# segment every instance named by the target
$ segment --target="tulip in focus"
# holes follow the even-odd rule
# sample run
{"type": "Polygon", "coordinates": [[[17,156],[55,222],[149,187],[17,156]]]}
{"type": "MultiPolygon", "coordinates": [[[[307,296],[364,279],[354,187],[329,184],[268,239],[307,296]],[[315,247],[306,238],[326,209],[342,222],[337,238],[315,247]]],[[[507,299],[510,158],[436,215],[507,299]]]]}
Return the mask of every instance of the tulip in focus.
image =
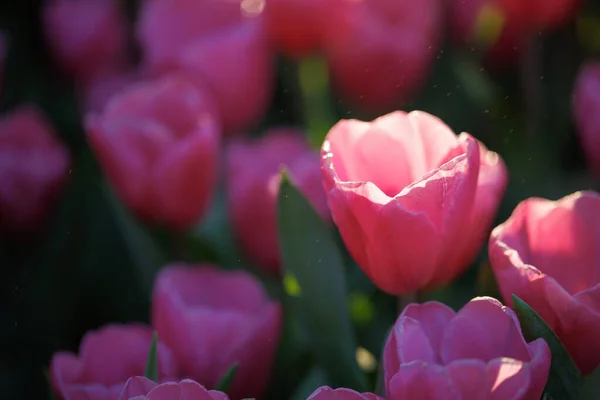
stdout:
{"type": "Polygon", "coordinates": [[[398,103],[410,100],[423,85],[440,47],[440,39],[443,27],[443,12],[442,2],[438,0],[347,0],[347,5],[334,13],[328,22],[327,38],[324,47],[333,83],[338,92],[351,104],[368,111],[379,111],[393,109],[398,103]]]}
{"type": "Polygon", "coordinates": [[[401,295],[438,286],[449,282],[467,268],[483,245],[507,184],[507,171],[502,159],[465,132],[457,137],[448,126],[432,115],[419,111],[408,113],[398,111],[369,122],[354,120],[342,120],[330,130],[323,145],[321,165],[331,213],[349,252],[367,275],[381,290],[394,295],[401,295]]]}
{"type": "Polygon", "coordinates": [[[580,71],[574,87],[572,108],[574,119],[581,144],[591,168],[598,178],[600,178],[600,62],[585,64],[580,71]]]}
{"type": "MultiPolygon", "coordinates": [[[[153,330],[149,327],[141,325],[108,325],[96,331],[88,332],[83,338],[80,346],[79,355],[62,351],[54,354],[50,367],[50,373],[53,390],[61,400],[117,400],[127,381],[132,376],[143,375],[145,369],[152,340],[153,330]]],[[[178,374],[176,362],[170,350],[159,340],[157,349],[159,380],[164,381],[173,380],[178,374]]]]}
{"type": "Polygon", "coordinates": [[[217,159],[220,136],[220,127],[214,116],[214,107],[210,98],[195,85],[177,76],[167,76],[157,81],[140,83],[130,86],[111,99],[102,114],[89,116],[86,124],[90,143],[113,186],[124,201],[139,217],[151,221],[161,222],[174,229],[184,230],[195,224],[203,214],[212,195],[216,180],[217,159]]]}
{"type": "Polygon", "coordinates": [[[534,198],[527,199],[518,205],[509,219],[492,231],[489,244],[489,256],[500,291],[507,304],[512,304],[512,294],[516,295],[532,307],[545,321],[557,335],[584,374],[592,372],[600,363],[600,344],[597,339],[600,328],[600,230],[600,195],[593,192],[578,192],[557,201],[534,198]]]}
{"type": "Polygon", "coordinates": [[[282,320],[282,310],[278,303],[270,301],[257,279],[244,271],[226,272],[207,265],[191,267],[183,265],[171,265],[162,269],[156,279],[152,302],[152,320],[160,338],[173,349],[181,363],[183,376],[193,379],[208,388],[214,388],[234,364],[239,364],[228,393],[233,400],[248,397],[259,398],[267,387],[270,371],[278,344],[282,320]]]}
{"type": "Polygon", "coordinates": [[[329,387],[324,386],[315,390],[306,400],[384,400],[383,398],[372,393],[359,393],[353,390],[344,388],[333,389],[329,387]]]}
{"type": "Polygon", "coordinates": [[[387,397],[393,399],[475,400],[486,399],[539,400],[541,396],[549,374],[551,356],[549,347],[542,338],[528,344],[523,337],[517,317],[514,312],[493,298],[481,297],[472,300],[456,313],[446,305],[436,302],[408,305],[398,318],[384,347],[384,372],[387,397]]]}
{"type": "Polygon", "coordinates": [[[227,197],[229,213],[237,240],[246,254],[261,267],[272,273],[278,273],[280,269],[280,259],[277,224],[277,199],[279,188],[281,167],[286,166],[291,174],[291,178],[311,203],[314,208],[324,219],[329,220],[327,201],[323,188],[318,155],[311,150],[301,132],[290,129],[276,128],[270,131],[262,138],[256,141],[242,140],[232,142],[227,151],[227,197]]]}
{"type": "Polygon", "coordinates": [[[267,0],[265,12],[268,22],[271,40],[276,48],[288,57],[298,58],[307,56],[320,50],[327,31],[327,26],[335,12],[340,12],[340,8],[350,4],[347,0],[267,0]]]}
{"type": "Polygon", "coordinates": [[[179,382],[170,382],[158,384],[147,378],[140,376],[136,376],[129,379],[118,399],[121,400],[229,400],[226,394],[218,391],[211,390],[207,390],[201,385],[194,381],[186,379],[179,382]]]}
{"type": "Polygon", "coordinates": [[[127,40],[124,14],[117,0],[46,0],[43,10],[43,22],[47,42],[52,54],[61,67],[79,83],[85,84],[101,73],[120,67],[126,60],[127,40]]]}
{"type": "Polygon", "coordinates": [[[67,148],[59,139],[47,119],[37,108],[30,106],[21,106],[0,118],[0,231],[28,233],[37,228],[44,220],[66,181],[70,162],[67,148]]]}
{"type": "Polygon", "coordinates": [[[143,2],[137,29],[138,37],[142,47],[146,66],[153,74],[160,74],[177,69],[182,69],[207,83],[215,99],[225,133],[237,133],[249,127],[261,119],[268,107],[273,87],[274,75],[273,56],[270,51],[265,19],[261,12],[264,7],[264,1],[258,0],[233,1],[213,0],[154,0],[143,2]]]}

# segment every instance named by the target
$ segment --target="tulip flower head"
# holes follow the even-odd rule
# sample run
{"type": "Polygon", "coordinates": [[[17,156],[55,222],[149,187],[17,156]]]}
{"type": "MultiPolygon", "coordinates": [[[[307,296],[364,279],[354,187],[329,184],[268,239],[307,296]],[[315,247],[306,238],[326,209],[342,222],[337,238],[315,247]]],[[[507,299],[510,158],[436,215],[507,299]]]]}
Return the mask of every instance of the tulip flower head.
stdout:
{"type": "Polygon", "coordinates": [[[600,239],[600,195],[594,192],[578,192],[556,201],[530,197],[518,205],[508,220],[494,229],[489,240],[489,257],[501,293],[507,304],[512,304],[512,294],[517,295],[535,310],[557,335],[584,374],[592,372],[600,363],[600,343],[596,340],[600,327],[600,250],[598,246],[600,239]]]}
{"type": "MultiPolygon", "coordinates": [[[[117,400],[127,381],[132,376],[140,375],[144,373],[153,334],[153,330],[149,327],[141,325],[108,325],[96,331],[88,332],[82,340],[78,355],[63,351],[55,353],[51,361],[50,372],[54,392],[63,400],[117,400]]],[[[170,350],[159,340],[157,350],[159,379],[164,382],[175,378],[178,374],[178,369],[176,361],[170,350]]]]}
{"type": "Polygon", "coordinates": [[[456,313],[448,307],[438,302],[430,302],[422,304],[412,304],[405,308],[393,327],[384,349],[384,365],[386,392],[388,398],[393,400],[423,398],[441,400],[468,400],[491,399],[535,400],[540,398],[548,377],[551,356],[549,347],[542,338],[527,344],[522,335],[519,322],[515,313],[493,298],[481,297],[472,300],[456,313]]]}
{"type": "Polygon", "coordinates": [[[89,141],[110,181],[122,199],[137,216],[148,221],[162,223],[175,230],[185,230],[197,223],[206,209],[216,184],[218,151],[220,139],[220,127],[215,117],[214,106],[209,95],[199,90],[198,86],[179,76],[171,75],[156,81],[139,83],[126,88],[111,99],[101,114],[89,116],[86,122],[89,141]]]}
{"type": "Polygon", "coordinates": [[[394,295],[401,295],[447,283],[468,267],[484,241],[507,184],[507,171],[502,159],[466,133],[456,136],[447,125],[432,115],[418,111],[409,113],[395,112],[369,122],[354,120],[342,120],[330,130],[323,145],[321,166],[331,214],[350,253],[361,268],[381,290],[394,295]]]}
{"type": "Polygon", "coordinates": [[[172,348],[181,363],[184,375],[195,380],[208,388],[214,388],[234,364],[239,365],[228,393],[232,398],[260,397],[266,388],[279,338],[282,318],[280,305],[269,300],[258,280],[245,271],[226,272],[207,265],[197,266],[171,265],[163,268],[156,279],[152,302],[152,320],[160,338],[172,348]]]}

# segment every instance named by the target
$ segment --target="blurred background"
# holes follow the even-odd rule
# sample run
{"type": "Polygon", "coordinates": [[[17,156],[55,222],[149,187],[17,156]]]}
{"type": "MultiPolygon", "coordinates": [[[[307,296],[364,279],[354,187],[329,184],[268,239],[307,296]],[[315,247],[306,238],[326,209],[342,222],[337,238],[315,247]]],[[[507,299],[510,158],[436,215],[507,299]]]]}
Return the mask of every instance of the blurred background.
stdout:
{"type": "MultiPolygon", "coordinates": [[[[70,28],[71,34],[94,24],[75,13],[53,28],[43,22],[48,0],[0,1],[0,29],[5,39],[4,65],[0,97],[0,109],[4,118],[22,104],[33,104],[43,113],[71,156],[65,185],[54,198],[42,223],[24,236],[6,228],[0,238],[0,392],[4,399],[50,399],[46,374],[51,354],[60,349],[76,351],[83,333],[110,322],[149,321],[148,277],[142,271],[154,271],[169,260],[182,259],[191,262],[209,261],[224,268],[246,268],[259,275],[272,295],[284,299],[284,289],[278,280],[256,269],[237,249],[224,204],[223,185],[219,185],[208,212],[185,236],[186,254],[179,252],[168,229],[136,219],[112,191],[88,142],[83,124],[85,114],[95,108],[83,100],[89,92],[57,58],[53,41],[70,40],[77,46],[77,36],[66,39],[57,34],[62,24],[81,23],[81,28],[70,28]]],[[[418,87],[392,101],[365,103],[352,101],[353,89],[342,88],[345,79],[363,79],[366,85],[377,85],[378,74],[354,75],[339,71],[354,62],[334,52],[333,60],[313,54],[289,58],[275,48],[276,70],[272,75],[273,89],[266,111],[255,117],[253,122],[234,128],[250,136],[259,136],[269,127],[283,125],[303,128],[316,149],[333,123],[344,118],[370,120],[393,109],[423,110],[442,118],[456,133],[467,131],[503,157],[510,171],[510,183],[495,223],[503,222],[521,200],[533,196],[555,199],[581,189],[598,189],[598,182],[588,168],[572,112],[574,85],[582,65],[600,56],[600,0],[582,2],[561,17],[560,22],[541,29],[534,25],[514,31],[502,49],[498,44],[507,17],[479,3],[468,22],[459,22],[456,0],[446,0],[435,46],[420,51],[431,51],[430,61],[418,61],[418,87]],[[338,67],[327,70],[327,60],[338,67]],[[472,32],[467,41],[460,32],[472,32]]],[[[396,312],[396,300],[377,291],[348,256],[348,305],[362,348],[376,356],[396,312]]],[[[291,398],[310,374],[312,360],[302,349],[288,318],[268,398],[291,398]]],[[[455,285],[426,295],[458,308],[477,294],[495,294],[484,250],[474,266],[455,285]]],[[[128,72],[144,62],[144,49],[134,37],[142,3],[121,0],[127,38],[128,72]]],[[[368,357],[364,367],[373,372],[375,367],[368,357]]],[[[0,147],[0,169],[7,154],[0,147]]],[[[0,193],[10,184],[0,181],[0,193]]]]}

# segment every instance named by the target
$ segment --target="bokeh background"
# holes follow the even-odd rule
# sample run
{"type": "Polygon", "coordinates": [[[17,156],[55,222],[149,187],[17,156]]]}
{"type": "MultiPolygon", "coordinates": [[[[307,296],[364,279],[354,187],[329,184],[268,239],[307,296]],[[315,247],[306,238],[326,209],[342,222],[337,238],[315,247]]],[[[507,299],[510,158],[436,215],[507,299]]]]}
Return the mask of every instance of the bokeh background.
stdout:
{"type": "MultiPolygon", "coordinates": [[[[76,350],[84,332],[110,322],[148,321],[148,275],[169,260],[182,259],[191,262],[208,261],[226,268],[246,268],[259,275],[272,295],[285,301],[285,288],[274,278],[265,276],[240,255],[233,240],[220,188],[207,215],[186,238],[188,253],[179,255],[168,231],[138,222],[111,192],[87,141],[82,126],[82,109],[70,79],[57,66],[50,55],[40,21],[41,0],[7,1],[0,2],[0,28],[10,37],[0,107],[3,114],[23,103],[32,102],[43,110],[70,151],[72,160],[69,182],[40,232],[23,242],[4,237],[0,245],[0,389],[3,399],[50,399],[45,375],[51,355],[58,349],[76,350]]],[[[510,171],[510,184],[495,223],[504,221],[519,201],[531,196],[557,199],[576,190],[600,188],[587,167],[573,122],[571,108],[573,84],[582,63],[600,57],[600,1],[587,1],[575,17],[558,29],[535,36],[525,58],[505,66],[486,63],[480,52],[469,46],[457,46],[447,29],[444,42],[423,88],[413,100],[397,107],[406,110],[420,109],[440,117],[457,132],[468,131],[503,157],[510,171]]],[[[379,115],[349,108],[329,90],[327,74],[317,58],[298,63],[279,58],[276,91],[269,111],[260,125],[247,130],[249,135],[259,136],[267,127],[283,124],[305,128],[316,142],[333,123],[342,118],[371,119],[379,115]]],[[[378,356],[387,330],[395,318],[396,300],[377,291],[348,256],[348,305],[362,348],[378,356]]],[[[269,394],[270,399],[291,398],[317,386],[319,374],[312,369],[313,361],[304,347],[293,315],[288,315],[269,394]]],[[[452,286],[426,295],[458,308],[477,294],[495,294],[484,250],[474,266],[452,286]]],[[[126,0],[124,5],[131,23],[135,18],[138,3],[126,0]]],[[[363,368],[375,370],[367,361],[363,368]]]]}

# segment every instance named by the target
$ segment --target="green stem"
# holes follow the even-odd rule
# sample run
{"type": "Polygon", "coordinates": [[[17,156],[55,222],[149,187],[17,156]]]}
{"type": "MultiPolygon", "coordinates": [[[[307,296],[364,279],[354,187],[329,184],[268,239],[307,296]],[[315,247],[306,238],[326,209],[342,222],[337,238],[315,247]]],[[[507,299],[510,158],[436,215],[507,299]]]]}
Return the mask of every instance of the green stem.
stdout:
{"type": "Polygon", "coordinates": [[[418,302],[418,297],[417,292],[413,292],[405,295],[398,296],[398,315],[400,315],[406,307],[410,304],[418,302]]]}
{"type": "Polygon", "coordinates": [[[522,47],[524,51],[521,62],[521,79],[526,111],[527,134],[531,137],[536,135],[539,130],[542,110],[542,84],[543,76],[542,72],[541,55],[538,47],[540,43],[535,32],[531,32],[523,38],[522,47]]]}

